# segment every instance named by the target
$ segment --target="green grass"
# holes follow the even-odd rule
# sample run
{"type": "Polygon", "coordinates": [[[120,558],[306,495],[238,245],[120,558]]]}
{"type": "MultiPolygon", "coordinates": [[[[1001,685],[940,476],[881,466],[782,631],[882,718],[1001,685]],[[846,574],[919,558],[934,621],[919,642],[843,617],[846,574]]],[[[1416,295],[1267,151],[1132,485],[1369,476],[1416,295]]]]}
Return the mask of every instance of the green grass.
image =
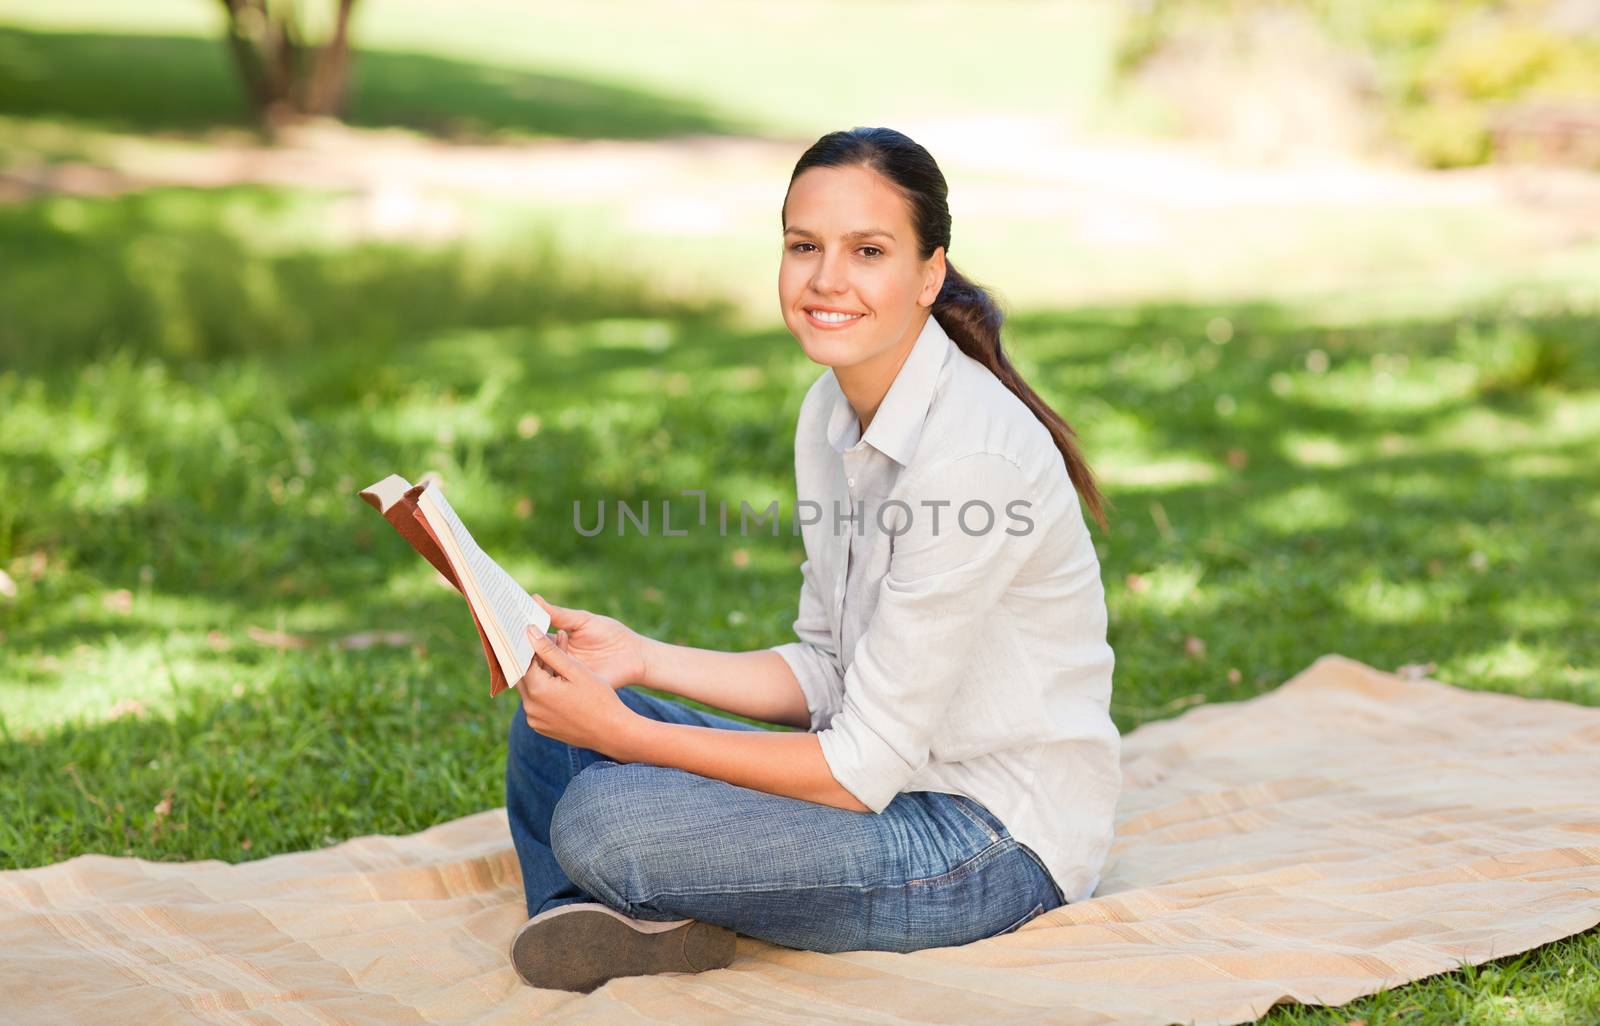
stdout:
{"type": "MultiPolygon", "coordinates": [[[[796,537],[581,537],[571,525],[571,502],[664,500],[701,486],[717,499],[792,502],[792,417],[815,368],[782,329],[738,329],[719,306],[653,298],[645,282],[568,260],[541,244],[415,248],[339,245],[324,223],[329,197],[241,189],[149,192],[111,200],[54,199],[0,208],[0,246],[30,257],[0,288],[0,524],[0,560],[18,591],[0,604],[0,864],[23,868],[95,851],[157,859],[251,859],[371,832],[404,832],[498,804],[510,700],[487,701],[487,676],[462,605],[353,493],[384,473],[438,471],[474,532],[526,582],[561,602],[604,610],[657,638],[730,650],[772,645],[788,635],[802,554],[796,537]],[[343,647],[339,641],[371,631],[403,632],[404,644],[343,647]]],[[[1119,661],[1113,712],[1123,731],[1194,704],[1257,695],[1331,650],[1383,667],[1430,661],[1453,684],[1600,703],[1600,530],[1600,324],[1594,305],[1518,292],[1502,302],[1441,316],[1377,319],[1268,304],[1146,304],[1026,312],[1011,320],[1011,345],[1024,371],[1077,428],[1116,505],[1110,535],[1097,533],[1119,661]]],[[[1442,977],[1337,1012],[1280,1009],[1272,1022],[1498,1022],[1513,1005],[1530,1021],[1560,1022],[1597,1005],[1594,932],[1511,962],[1442,977]]]]}

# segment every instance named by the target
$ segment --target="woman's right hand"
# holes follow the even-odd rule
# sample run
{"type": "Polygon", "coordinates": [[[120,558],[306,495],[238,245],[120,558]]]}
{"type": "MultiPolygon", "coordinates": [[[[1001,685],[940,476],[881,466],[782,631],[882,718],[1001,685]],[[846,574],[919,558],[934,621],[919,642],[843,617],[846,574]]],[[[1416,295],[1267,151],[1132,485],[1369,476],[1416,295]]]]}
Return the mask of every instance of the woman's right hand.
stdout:
{"type": "Polygon", "coordinates": [[[584,610],[565,608],[548,603],[541,595],[533,594],[533,598],[551,617],[551,627],[558,631],[557,641],[566,650],[576,657],[597,676],[605,680],[615,689],[643,682],[645,677],[644,639],[618,620],[584,610]]]}

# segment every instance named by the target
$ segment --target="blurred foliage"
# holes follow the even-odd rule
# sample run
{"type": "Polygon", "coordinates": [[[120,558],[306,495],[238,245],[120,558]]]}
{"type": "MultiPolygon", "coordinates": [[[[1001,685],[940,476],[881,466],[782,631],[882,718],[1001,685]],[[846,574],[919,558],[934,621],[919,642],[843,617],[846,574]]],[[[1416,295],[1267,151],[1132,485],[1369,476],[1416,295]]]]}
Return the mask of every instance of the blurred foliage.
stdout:
{"type": "Polygon", "coordinates": [[[1129,14],[1114,62],[1124,76],[1167,46],[1182,46],[1189,34],[1223,28],[1266,10],[1288,8],[1309,13],[1334,39],[1367,57],[1372,89],[1381,102],[1388,129],[1421,164],[1438,167],[1480,164],[1493,157],[1495,121],[1518,105],[1580,100],[1600,119],[1600,17],[1589,13],[1587,27],[1565,20],[1559,0],[1147,0],[1129,14]]]}

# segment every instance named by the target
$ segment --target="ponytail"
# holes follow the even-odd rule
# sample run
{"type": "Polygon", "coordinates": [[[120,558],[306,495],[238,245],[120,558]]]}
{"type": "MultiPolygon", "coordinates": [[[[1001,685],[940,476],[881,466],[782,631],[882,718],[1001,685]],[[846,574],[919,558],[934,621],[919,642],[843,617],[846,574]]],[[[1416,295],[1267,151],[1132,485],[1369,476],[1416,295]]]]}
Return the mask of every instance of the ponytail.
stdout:
{"type": "Polygon", "coordinates": [[[1027,383],[1009,360],[1001,341],[1001,326],[1005,317],[989,292],[960,273],[946,257],[944,282],[931,310],[940,325],[963,352],[989,369],[1047,428],[1063,458],[1072,483],[1102,530],[1108,529],[1105,509],[1107,502],[1077,444],[1075,431],[1027,383]]]}

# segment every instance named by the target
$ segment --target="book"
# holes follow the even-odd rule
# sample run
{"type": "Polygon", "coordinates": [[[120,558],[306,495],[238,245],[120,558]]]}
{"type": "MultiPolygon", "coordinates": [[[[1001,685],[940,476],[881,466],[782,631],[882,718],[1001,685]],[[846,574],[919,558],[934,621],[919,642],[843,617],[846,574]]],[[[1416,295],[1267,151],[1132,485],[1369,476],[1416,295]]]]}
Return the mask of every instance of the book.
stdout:
{"type": "Polygon", "coordinates": [[[548,632],[550,616],[507,572],[482,551],[446,499],[441,487],[433,480],[414,485],[399,475],[391,475],[358,492],[362,499],[379,511],[407,542],[464,596],[484,649],[491,677],[491,698],[516,685],[530,667],[534,652],[526,630],[531,625],[541,632],[548,632]]]}

